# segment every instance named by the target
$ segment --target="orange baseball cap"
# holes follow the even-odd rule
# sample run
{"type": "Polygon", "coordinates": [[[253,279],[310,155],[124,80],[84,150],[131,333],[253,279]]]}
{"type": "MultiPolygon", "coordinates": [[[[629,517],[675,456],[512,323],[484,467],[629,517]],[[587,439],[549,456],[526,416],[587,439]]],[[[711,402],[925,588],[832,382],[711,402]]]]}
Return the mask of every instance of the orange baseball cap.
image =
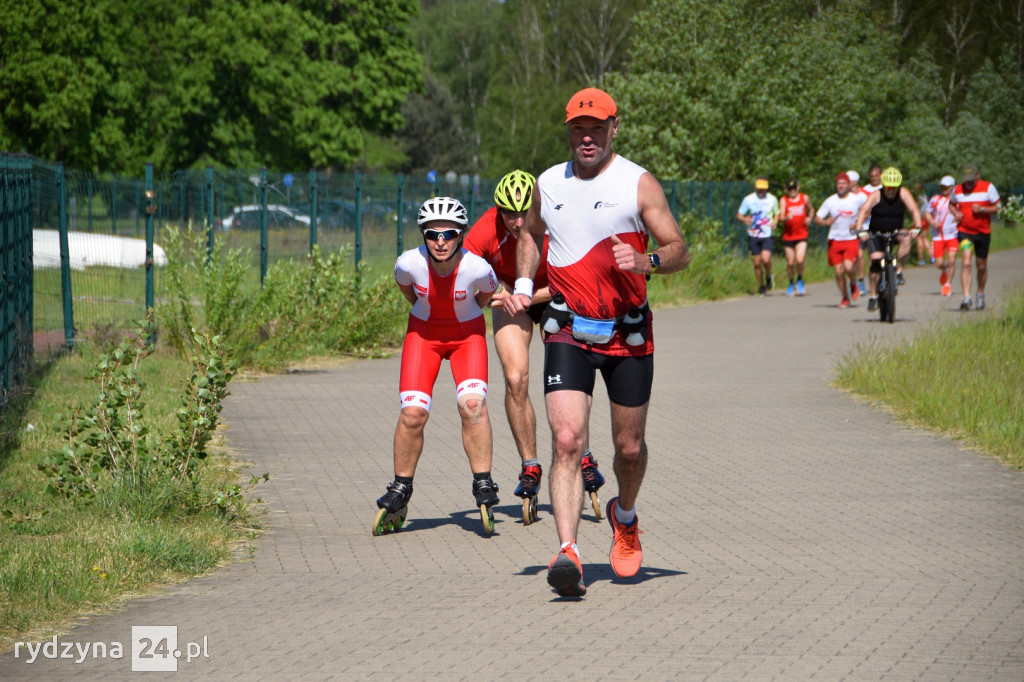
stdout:
{"type": "Polygon", "coordinates": [[[576,118],[586,116],[603,120],[616,115],[617,109],[615,102],[608,94],[597,88],[586,88],[573,95],[566,106],[566,123],[576,118]]]}

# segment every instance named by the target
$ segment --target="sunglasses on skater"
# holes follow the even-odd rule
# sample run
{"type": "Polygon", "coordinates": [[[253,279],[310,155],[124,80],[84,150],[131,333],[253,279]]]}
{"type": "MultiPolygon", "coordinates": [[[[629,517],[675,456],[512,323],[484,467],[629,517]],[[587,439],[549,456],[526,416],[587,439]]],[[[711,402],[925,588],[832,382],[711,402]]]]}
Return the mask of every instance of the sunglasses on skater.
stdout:
{"type": "Polygon", "coordinates": [[[450,229],[441,230],[431,229],[425,229],[423,232],[425,239],[432,241],[436,241],[442,237],[445,241],[451,241],[457,238],[461,234],[461,230],[452,228],[450,229]]]}

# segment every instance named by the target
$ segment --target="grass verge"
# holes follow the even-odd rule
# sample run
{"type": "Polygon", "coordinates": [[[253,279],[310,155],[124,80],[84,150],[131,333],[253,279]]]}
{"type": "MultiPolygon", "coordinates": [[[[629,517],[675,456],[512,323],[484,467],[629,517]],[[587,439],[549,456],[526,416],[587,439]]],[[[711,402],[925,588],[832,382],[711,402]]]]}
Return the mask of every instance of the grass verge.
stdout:
{"type": "Polygon", "coordinates": [[[838,386],[882,406],[901,418],[916,424],[951,435],[967,445],[990,453],[1017,469],[1024,469],[1024,363],[1019,362],[1024,353],[1024,287],[1004,299],[999,316],[988,315],[955,324],[942,324],[937,321],[916,333],[910,343],[894,347],[884,346],[876,342],[862,344],[840,361],[835,382],[838,386]]]}
{"type": "MultiPolygon", "coordinates": [[[[254,532],[252,514],[245,505],[228,514],[212,505],[202,510],[168,507],[156,512],[153,497],[123,490],[89,500],[44,494],[47,478],[38,466],[47,456],[65,446],[59,427],[63,415],[74,405],[88,405],[96,400],[97,384],[84,378],[100,357],[97,350],[86,346],[37,368],[7,406],[0,422],[0,548],[0,651],[27,637],[46,637],[80,615],[100,611],[124,598],[204,573],[228,558],[242,540],[254,532]]],[[[146,413],[153,416],[148,428],[162,433],[172,429],[190,364],[178,356],[159,350],[139,364],[139,374],[146,387],[146,413]]],[[[206,496],[235,484],[239,476],[227,454],[213,446],[197,486],[206,496]]]]}

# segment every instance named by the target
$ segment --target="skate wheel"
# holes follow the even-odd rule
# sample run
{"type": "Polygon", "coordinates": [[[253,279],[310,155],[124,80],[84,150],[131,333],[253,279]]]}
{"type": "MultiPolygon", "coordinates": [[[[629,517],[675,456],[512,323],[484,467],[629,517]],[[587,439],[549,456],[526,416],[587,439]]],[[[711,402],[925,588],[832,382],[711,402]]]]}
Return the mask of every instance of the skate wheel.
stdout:
{"type": "Polygon", "coordinates": [[[481,518],[483,523],[485,534],[491,534],[494,530],[494,519],[492,509],[485,504],[480,504],[480,510],[481,518]]]}
{"type": "Polygon", "coordinates": [[[408,507],[404,507],[398,514],[393,523],[393,530],[396,532],[402,528],[407,517],[408,507]]]}
{"type": "Polygon", "coordinates": [[[538,518],[538,502],[536,497],[531,497],[523,499],[523,519],[524,525],[529,525],[538,518]]]}
{"type": "Polygon", "coordinates": [[[603,518],[602,513],[601,504],[600,500],[596,491],[590,491],[590,496],[593,509],[598,520],[600,520],[603,518]]]}
{"type": "Polygon", "coordinates": [[[387,509],[380,509],[374,520],[371,530],[373,536],[379,536],[387,532],[387,524],[385,520],[387,515],[387,509]]]}

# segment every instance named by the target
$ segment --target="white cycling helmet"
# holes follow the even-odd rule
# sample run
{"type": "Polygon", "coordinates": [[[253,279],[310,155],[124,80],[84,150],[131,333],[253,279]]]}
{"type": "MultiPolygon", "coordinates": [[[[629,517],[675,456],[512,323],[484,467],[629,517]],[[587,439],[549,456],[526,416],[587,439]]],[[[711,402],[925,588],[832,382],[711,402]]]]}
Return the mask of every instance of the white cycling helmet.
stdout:
{"type": "Polygon", "coordinates": [[[423,227],[428,223],[441,220],[453,222],[464,228],[468,225],[468,216],[466,208],[459,200],[451,197],[434,197],[425,201],[419,209],[417,221],[419,227],[423,227]]]}

